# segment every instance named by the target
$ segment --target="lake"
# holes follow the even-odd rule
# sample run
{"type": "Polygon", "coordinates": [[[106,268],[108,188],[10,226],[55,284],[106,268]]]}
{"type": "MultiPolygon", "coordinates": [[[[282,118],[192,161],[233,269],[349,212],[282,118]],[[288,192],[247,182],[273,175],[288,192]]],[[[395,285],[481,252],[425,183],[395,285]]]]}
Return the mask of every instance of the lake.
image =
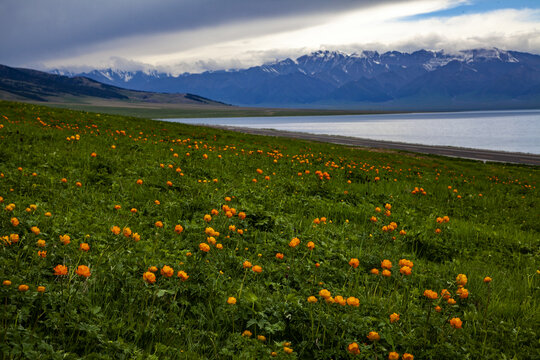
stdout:
{"type": "Polygon", "coordinates": [[[206,118],[159,119],[160,120],[190,124],[223,125],[256,128],[270,128],[280,130],[347,136],[370,139],[429,145],[441,145],[481,149],[540,154],[540,110],[513,110],[509,111],[485,111],[463,112],[362,115],[268,117],[206,118]]]}

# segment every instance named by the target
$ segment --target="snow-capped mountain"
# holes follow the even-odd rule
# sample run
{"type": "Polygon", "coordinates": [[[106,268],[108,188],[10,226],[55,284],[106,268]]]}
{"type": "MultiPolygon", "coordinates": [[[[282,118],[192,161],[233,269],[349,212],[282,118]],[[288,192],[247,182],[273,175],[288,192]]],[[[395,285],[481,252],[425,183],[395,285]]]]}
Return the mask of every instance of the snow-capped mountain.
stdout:
{"type": "Polygon", "coordinates": [[[361,106],[370,105],[373,109],[378,105],[402,107],[415,103],[420,109],[427,106],[452,108],[491,107],[506,104],[510,106],[540,107],[540,56],[526,53],[496,49],[474,49],[452,53],[422,50],[411,53],[364,51],[360,53],[348,54],[332,51],[319,51],[293,59],[286,59],[246,69],[211,71],[198,74],[184,74],[176,76],[155,71],[129,71],[106,69],[77,74],[62,74],[72,76],[85,76],[104,83],[136,90],[163,92],[193,93],[228,103],[241,105],[304,106],[361,106]]]}

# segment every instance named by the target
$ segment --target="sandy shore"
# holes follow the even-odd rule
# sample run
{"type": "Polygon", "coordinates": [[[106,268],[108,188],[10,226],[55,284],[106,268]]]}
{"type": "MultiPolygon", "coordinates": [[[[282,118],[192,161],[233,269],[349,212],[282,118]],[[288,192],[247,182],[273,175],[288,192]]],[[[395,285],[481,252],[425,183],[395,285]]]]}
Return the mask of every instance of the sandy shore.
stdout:
{"type": "Polygon", "coordinates": [[[398,150],[416,153],[433,154],[437,155],[470,159],[484,161],[524,164],[538,166],[540,165],[540,155],[476,149],[445,146],[436,146],[374,140],[334,135],[324,135],[268,129],[258,129],[243,127],[239,127],[220,125],[204,125],[206,126],[250,134],[283,137],[338,144],[350,146],[365,147],[369,148],[398,150]]]}

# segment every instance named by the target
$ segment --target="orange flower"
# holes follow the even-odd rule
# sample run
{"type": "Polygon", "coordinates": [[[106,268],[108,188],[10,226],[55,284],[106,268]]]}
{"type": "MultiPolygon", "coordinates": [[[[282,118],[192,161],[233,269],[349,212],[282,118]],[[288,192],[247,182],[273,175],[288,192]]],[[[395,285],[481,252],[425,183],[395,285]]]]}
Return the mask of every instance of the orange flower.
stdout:
{"type": "Polygon", "coordinates": [[[64,245],[68,245],[70,242],[70,236],[66,234],[59,236],[60,240],[64,245]]]}
{"type": "Polygon", "coordinates": [[[143,275],[143,280],[148,283],[151,284],[155,282],[156,280],[155,274],[151,272],[145,272],[143,275]]]}
{"type": "Polygon", "coordinates": [[[166,277],[172,277],[174,273],[174,270],[169,266],[165,265],[161,270],[161,274],[166,277]]]}
{"type": "Polygon", "coordinates": [[[242,336],[247,337],[251,337],[252,335],[252,334],[249,330],[245,330],[242,334],[242,336]]]}
{"type": "Polygon", "coordinates": [[[181,270],[181,271],[178,272],[177,275],[182,281],[186,281],[189,277],[189,275],[187,275],[187,273],[181,270]]]}
{"type": "Polygon", "coordinates": [[[457,285],[459,285],[463,286],[467,284],[467,276],[464,274],[458,274],[457,278],[456,276],[456,281],[457,285]]]}
{"type": "Polygon", "coordinates": [[[386,259],[381,262],[381,268],[386,269],[391,269],[392,267],[392,263],[388,260],[386,259]]]}
{"type": "Polygon", "coordinates": [[[116,226],[112,226],[110,230],[111,230],[112,233],[116,235],[120,234],[121,229],[119,228],[121,227],[116,226]]]}
{"type": "Polygon", "coordinates": [[[212,218],[209,214],[205,214],[207,215],[204,215],[203,219],[205,220],[203,221],[209,222],[213,219],[212,218]]]}
{"type": "Polygon", "coordinates": [[[199,249],[204,252],[209,252],[210,250],[210,246],[208,244],[204,243],[200,243],[199,245],[199,249]]]}
{"type": "Polygon", "coordinates": [[[450,325],[455,329],[461,329],[462,327],[462,320],[461,322],[460,318],[453,318],[449,320],[450,325]]]}
{"type": "Polygon", "coordinates": [[[149,267],[148,271],[152,272],[154,273],[158,271],[158,268],[156,266],[153,266],[149,267]]]}
{"type": "Polygon", "coordinates": [[[67,275],[68,271],[68,269],[66,266],[58,264],[54,269],[54,275],[58,276],[62,276],[67,275]]]}
{"type": "Polygon", "coordinates": [[[404,275],[411,275],[412,271],[410,267],[406,266],[404,266],[400,268],[400,273],[404,275]]]}
{"type": "Polygon", "coordinates": [[[450,292],[446,289],[443,289],[441,292],[441,296],[446,300],[448,300],[451,296],[450,292]]]}
{"type": "Polygon", "coordinates": [[[77,182],[74,184],[78,187],[81,187],[82,185],[82,183],[78,181],[79,182],[77,182]]]}
{"type": "Polygon", "coordinates": [[[163,228],[163,223],[160,221],[156,221],[155,224],[155,226],[159,228],[163,228]]]}
{"type": "Polygon", "coordinates": [[[38,256],[42,258],[45,258],[47,255],[47,251],[38,251],[38,256]]]}
{"type": "Polygon", "coordinates": [[[309,296],[307,299],[308,302],[311,303],[316,303],[318,301],[316,297],[314,296],[309,296]]]}
{"type": "Polygon", "coordinates": [[[129,211],[132,213],[137,213],[138,210],[135,208],[133,208],[129,211]]]}
{"type": "Polygon", "coordinates": [[[356,258],[352,258],[351,260],[350,258],[349,264],[351,267],[356,268],[359,266],[359,260],[356,258]]]}
{"type": "Polygon", "coordinates": [[[390,322],[393,323],[394,323],[400,320],[400,315],[396,313],[394,313],[390,315],[390,322]]]}
{"type": "Polygon", "coordinates": [[[38,247],[45,247],[46,245],[46,244],[45,240],[39,239],[36,244],[37,244],[38,247]]]}
{"type": "Polygon", "coordinates": [[[261,273],[263,271],[261,266],[257,265],[256,265],[252,267],[252,270],[257,273],[261,273]]]}
{"type": "Polygon", "coordinates": [[[387,204],[389,203],[385,204],[385,206],[384,206],[386,210],[391,210],[392,207],[391,204],[387,204]]]}
{"type": "Polygon", "coordinates": [[[402,360],[414,360],[414,356],[412,354],[408,353],[404,353],[402,357],[402,360]]]}
{"type": "Polygon", "coordinates": [[[90,156],[93,157],[97,157],[97,154],[94,152],[92,152],[90,156]]]}
{"type": "Polygon", "coordinates": [[[360,353],[359,347],[357,343],[356,342],[352,342],[354,343],[349,344],[347,348],[348,352],[354,355],[356,355],[360,353]]]}
{"type": "Polygon", "coordinates": [[[374,275],[378,275],[379,274],[379,270],[375,268],[374,268],[370,270],[370,273],[374,275]]]}
{"type": "Polygon", "coordinates": [[[141,241],[140,240],[140,235],[137,233],[133,233],[131,237],[135,242],[141,241]]]}
{"type": "Polygon", "coordinates": [[[346,301],[349,306],[358,307],[359,305],[359,299],[355,297],[348,297],[346,301]]]}
{"type": "Polygon", "coordinates": [[[38,285],[37,290],[39,293],[44,293],[46,289],[45,286],[39,286],[38,285]]]}
{"type": "Polygon", "coordinates": [[[320,289],[319,296],[320,296],[326,299],[327,298],[331,297],[331,295],[330,291],[326,290],[327,289],[322,289],[321,291],[320,289]]]}
{"type": "Polygon", "coordinates": [[[316,247],[315,246],[314,242],[310,241],[311,242],[308,242],[306,246],[311,250],[312,250],[316,247]]]}
{"type": "Polygon", "coordinates": [[[230,297],[227,299],[227,303],[230,305],[232,305],[236,304],[237,301],[235,297],[230,297]]]}
{"type": "Polygon", "coordinates": [[[348,303],[346,301],[342,296],[338,295],[334,297],[334,301],[342,306],[344,306],[348,303]]]}
{"type": "Polygon", "coordinates": [[[464,288],[459,288],[456,293],[460,296],[461,300],[462,299],[468,298],[469,294],[468,290],[464,288]]]}
{"type": "Polygon", "coordinates": [[[399,358],[399,353],[395,352],[390,352],[388,358],[390,360],[398,360],[399,358]]]}
{"type": "Polygon", "coordinates": [[[4,280],[2,284],[5,286],[9,286],[13,283],[9,280],[4,280]]]}
{"type": "Polygon", "coordinates": [[[370,221],[375,223],[376,221],[377,223],[377,218],[375,216],[371,216],[370,221]]]}
{"type": "Polygon", "coordinates": [[[483,279],[484,283],[490,283],[492,280],[492,278],[490,277],[486,277],[483,279]]]}
{"type": "Polygon", "coordinates": [[[23,285],[19,285],[18,289],[19,290],[17,291],[24,292],[28,291],[29,287],[28,285],[22,284],[23,285]]]}
{"type": "Polygon", "coordinates": [[[368,339],[373,342],[374,341],[379,341],[380,339],[380,335],[376,332],[375,331],[371,331],[367,336],[368,339]]]}
{"type": "Polygon", "coordinates": [[[246,261],[243,262],[243,266],[244,270],[246,268],[251,268],[252,266],[251,262],[250,262],[246,260],[246,261]]]}
{"type": "Polygon", "coordinates": [[[391,276],[391,272],[389,270],[385,269],[382,271],[382,275],[385,277],[389,277],[391,276]]]}
{"type": "Polygon", "coordinates": [[[76,271],[77,275],[88,278],[91,274],[89,267],[85,265],[79,265],[76,271]]]}
{"type": "Polygon", "coordinates": [[[11,218],[11,223],[14,227],[18,226],[20,222],[19,221],[16,217],[12,217],[14,218],[11,218]]]}
{"type": "Polygon", "coordinates": [[[285,346],[283,349],[286,354],[291,354],[293,351],[293,349],[285,346]]]}
{"type": "Polygon", "coordinates": [[[284,258],[284,254],[280,253],[277,253],[276,256],[276,258],[281,260],[282,259],[284,258]]]}
{"type": "Polygon", "coordinates": [[[34,226],[32,226],[30,230],[32,230],[30,231],[36,235],[39,235],[40,233],[40,229],[38,227],[34,226]]]}
{"type": "Polygon", "coordinates": [[[121,205],[117,205],[119,204],[115,205],[114,206],[115,211],[116,210],[120,210],[121,209],[121,205]]]}
{"type": "Polygon", "coordinates": [[[431,290],[425,290],[423,294],[423,295],[429,299],[433,300],[438,298],[438,294],[435,292],[431,290]]]}
{"type": "Polygon", "coordinates": [[[413,263],[412,261],[406,259],[403,259],[399,260],[399,266],[407,266],[411,268],[412,268],[414,264],[413,263]]]}
{"type": "Polygon", "coordinates": [[[85,243],[81,243],[79,247],[81,251],[85,251],[85,252],[89,251],[90,247],[89,244],[85,243]]]}
{"type": "Polygon", "coordinates": [[[143,180],[142,179],[138,179],[136,182],[136,184],[141,185],[143,184],[143,180]]]}
{"type": "Polygon", "coordinates": [[[299,239],[295,237],[296,238],[294,238],[289,242],[289,246],[294,248],[295,247],[300,244],[300,240],[299,239]]]}
{"type": "Polygon", "coordinates": [[[246,218],[246,214],[243,212],[239,212],[238,215],[239,219],[243,220],[244,219],[246,218]]]}
{"type": "Polygon", "coordinates": [[[129,227],[125,227],[122,232],[125,237],[130,237],[132,235],[132,231],[129,227]]]}

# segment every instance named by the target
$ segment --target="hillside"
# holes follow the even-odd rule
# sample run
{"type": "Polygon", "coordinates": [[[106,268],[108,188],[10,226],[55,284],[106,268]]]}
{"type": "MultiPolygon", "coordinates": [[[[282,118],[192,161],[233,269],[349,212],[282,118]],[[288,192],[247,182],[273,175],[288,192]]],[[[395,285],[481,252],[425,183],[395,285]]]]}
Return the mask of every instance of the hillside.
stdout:
{"type": "Polygon", "coordinates": [[[46,102],[61,102],[88,101],[95,99],[115,101],[168,104],[193,105],[226,106],[226,104],[218,102],[192,94],[169,94],[130,90],[102,83],[83,76],[69,77],[28,69],[16,68],[0,65],[0,99],[9,100],[30,100],[46,102]]]}

